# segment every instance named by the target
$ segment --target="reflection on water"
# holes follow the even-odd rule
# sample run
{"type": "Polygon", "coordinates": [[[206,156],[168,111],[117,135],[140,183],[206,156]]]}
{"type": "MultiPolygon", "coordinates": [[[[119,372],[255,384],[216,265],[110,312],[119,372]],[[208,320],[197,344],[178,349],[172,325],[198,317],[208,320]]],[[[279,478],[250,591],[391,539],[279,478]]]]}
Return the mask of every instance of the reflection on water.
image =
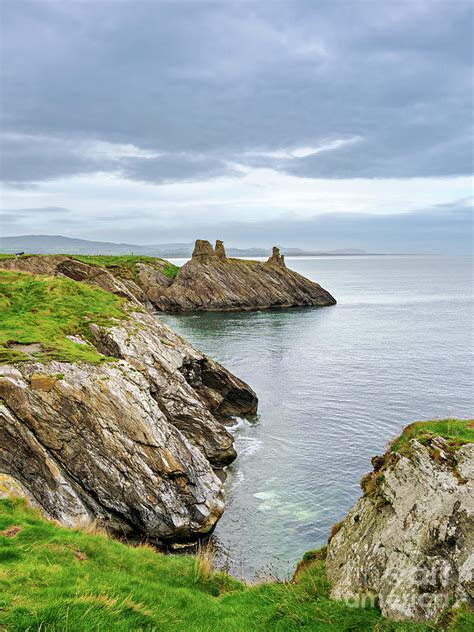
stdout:
{"type": "Polygon", "coordinates": [[[339,304],[333,307],[244,313],[212,313],[162,317],[172,327],[254,387],[259,397],[259,414],[255,422],[241,420],[233,429],[239,456],[229,469],[227,484],[228,507],[215,532],[222,546],[230,551],[230,568],[235,574],[251,578],[268,569],[282,576],[289,575],[304,551],[324,544],[330,527],[344,515],[360,493],[359,480],[370,468],[370,457],[383,451],[388,440],[412,420],[451,416],[473,417],[474,401],[470,388],[473,375],[472,350],[472,259],[468,257],[329,257],[325,258],[287,258],[288,266],[319,282],[337,298],[339,304]]]}

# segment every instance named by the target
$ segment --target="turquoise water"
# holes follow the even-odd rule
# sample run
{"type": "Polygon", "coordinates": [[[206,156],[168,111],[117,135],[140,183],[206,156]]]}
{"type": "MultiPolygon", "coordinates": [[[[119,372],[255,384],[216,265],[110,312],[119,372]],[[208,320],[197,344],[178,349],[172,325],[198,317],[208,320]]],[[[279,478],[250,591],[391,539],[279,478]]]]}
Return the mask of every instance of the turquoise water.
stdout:
{"type": "Polygon", "coordinates": [[[335,307],[242,313],[214,313],[161,317],[177,331],[250,384],[259,395],[259,415],[254,424],[241,420],[234,429],[238,458],[230,468],[227,483],[227,509],[214,534],[232,573],[251,579],[263,574],[289,576],[305,551],[325,544],[330,526],[341,519],[360,494],[359,479],[371,469],[370,458],[383,452],[387,442],[405,425],[415,420],[455,416],[463,418],[474,416],[473,375],[473,312],[472,259],[468,257],[361,257],[287,258],[287,265],[324,286],[339,300],[335,307]]]}

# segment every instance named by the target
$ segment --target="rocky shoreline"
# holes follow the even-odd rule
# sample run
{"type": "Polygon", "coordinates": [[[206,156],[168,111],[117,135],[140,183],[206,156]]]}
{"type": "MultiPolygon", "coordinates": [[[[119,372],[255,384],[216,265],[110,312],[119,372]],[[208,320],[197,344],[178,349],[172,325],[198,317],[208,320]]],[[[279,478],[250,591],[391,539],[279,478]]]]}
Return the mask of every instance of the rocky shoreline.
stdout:
{"type": "Polygon", "coordinates": [[[222,479],[215,472],[234,460],[233,437],[221,422],[223,417],[255,414],[257,407],[257,397],[250,387],[211,359],[200,353],[152,315],[125,303],[126,318],[110,328],[89,322],[90,340],[74,336],[74,344],[94,347],[105,360],[97,364],[61,361],[37,362],[30,345],[15,344],[32,355],[31,360],[0,366],[0,471],[13,477],[47,516],[68,524],[82,524],[98,519],[115,532],[141,534],[160,540],[189,540],[212,531],[223,510],[222,479]]]}

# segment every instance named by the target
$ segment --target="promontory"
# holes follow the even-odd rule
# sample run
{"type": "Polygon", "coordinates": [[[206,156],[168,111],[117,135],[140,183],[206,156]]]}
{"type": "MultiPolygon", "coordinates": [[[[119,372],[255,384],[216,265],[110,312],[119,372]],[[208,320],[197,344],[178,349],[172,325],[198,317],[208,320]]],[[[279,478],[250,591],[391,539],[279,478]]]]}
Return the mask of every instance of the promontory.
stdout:
{"type": "Polygon", "coordinates": [[[211,311],[228,311],[315,306],[320,307],[333,305],[337,302],[332,295],[317,283],[288,268],[278,248],[274,246],[272,254],[266,262],[226,257],[224,243],[217,241],[214,247],[206,240],[197,240],[191,260],[180,268],[162,259],[137,256],[30,255],[0,259],[0,267],[27,271],[37,274],[61,275],[99,287],[161,311],[172,312],[211,311]]]}

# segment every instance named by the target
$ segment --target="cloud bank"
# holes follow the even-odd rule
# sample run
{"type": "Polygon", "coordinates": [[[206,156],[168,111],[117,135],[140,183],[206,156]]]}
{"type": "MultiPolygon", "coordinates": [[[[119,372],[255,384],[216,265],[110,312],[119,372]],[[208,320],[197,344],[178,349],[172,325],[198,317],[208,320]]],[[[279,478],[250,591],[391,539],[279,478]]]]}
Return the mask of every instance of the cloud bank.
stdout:
{"type": "MultiPolygon", "coordinates": [[[[314,217],[332,212],[362,214],[399,213],[401,219],[418,208],[433,208],[434,222],[439,204],[453,203],[469,194],[468,178],[472,170],[472,5],[470,1],[411,0],[368,2],[333,0],[281,2],[85,2],[2,0],[2,144],[1,169],[3,207],[9,209],[4,221],[12,227],[15,213],[24,208],[60,207],[73,209],[62,216],[45,213],[45,221],[63,234],[68,226],[77,226],[77,237],[90,232],[91,225],[109,219],[109,238],[126,230],[112,218],[135,213],[143,220],[151,213],[156,227],[175,229],[173,218],[185,216],[184,224],[195,223],[195,215],[183,216],[183,204],[200,205],[200,222],[213,225],[217,216],[229,224],[238,220],[282,223],[284,215],[314,217]],[[337,205],[317,193],[339,182],[341,190],[337,205]],[[410,179],[418,182],[414,201],[395,191],[411,191],[410,179]],[[187,200],[168,194],[172,185],[182,186],[187,200]],[[438,198],[422,200],[425,189],[438,191],[438,198]],[[401,183],[384,189],[382,185],[391,180],[401,183]],[[81,214],[87,219],[87,226],[80,224],[81,214]]],[[[131,238],[136,226],[130,221],[131,238]]]]}

